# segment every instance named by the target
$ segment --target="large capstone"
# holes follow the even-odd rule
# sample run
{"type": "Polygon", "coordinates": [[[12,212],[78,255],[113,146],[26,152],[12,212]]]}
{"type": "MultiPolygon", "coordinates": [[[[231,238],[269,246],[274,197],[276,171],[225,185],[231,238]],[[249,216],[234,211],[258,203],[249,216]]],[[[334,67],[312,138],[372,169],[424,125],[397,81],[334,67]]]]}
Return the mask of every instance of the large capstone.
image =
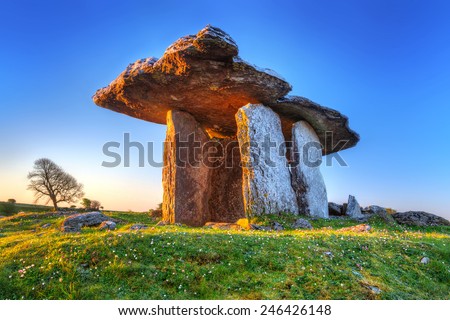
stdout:
{"type": "Polygon", "coordinates": [[[194,117],[188,113],[176,110],[167,112],[167,124],[166,139],[164,149],[163,188],[163,210],[162,215],[163,221],[171,223],[180,223],[195,226],[201,226],[209,219],[209,192],[210,170],[204,162],[205,155],[203,146],[209,139],[194,117]]]}
{"type": "Polygon", "coordinates": [[[105,108],[147,121],[163,124],[166,122],[166,113],[170,110],[188,111],[203,127],[210,137],[235,137],[237,129],[234,116],[238,109],[248,103],[263,104],[273,109],[280,117],[285,139],[290,140],[292,126],[296,121],[305,120],[314,128],[323,146],[324,155],[352,147],[358,142],[360,136],[349,128],[347,117],[337,111],[320,105],[302,97],[285,96],[291,89],[291,85],[273,70],[258,67],[239,58],[237,43],[221,29],[209,25],[194,35],[184,36],[173,43],[159,59],[151,57],[138,60],[130,65],[113,81],[106,87],[97,91],[93,98],[96,104],[105,108]],[[333,133],[328,138],[326,133],[333,133]]]}
{"type": "Polygon", "coordinates": [[[298,214],[298,208],[295,194],[291,185],[291,178],[286,157],[286,144],[281,129],[281,123],[278,115],[269,108],[259,104],[247,104],[236,112],[237,132],[237,137],[240,145],[243,177],[242,187],[244,200],[244,206],[247,216],[285,212],[298,214]]]}
{"type": "Polygon", "coordinates": [[[299,121],[293,125],[292,132],[292,153],[291,157],[292,163],[292,185],[297,197],[300,214],[324,218],[328,218],[328,204],[326,187],[320,169],[320,165],[322,161],[322,148],[318,137],[313,128],[306,121],[299,121]]]}

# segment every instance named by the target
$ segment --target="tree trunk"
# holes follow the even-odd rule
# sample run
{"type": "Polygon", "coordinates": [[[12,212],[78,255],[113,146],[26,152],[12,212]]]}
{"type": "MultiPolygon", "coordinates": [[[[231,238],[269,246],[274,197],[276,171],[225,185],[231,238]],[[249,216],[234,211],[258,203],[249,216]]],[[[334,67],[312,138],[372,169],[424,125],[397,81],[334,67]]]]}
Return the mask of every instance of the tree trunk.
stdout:
{"type": "Polygon", "coordinates": [[[54,210],[57,211],[58,211],[58,208],[56,198],[52,197],[51,199],[53,204],[54,210]]]}

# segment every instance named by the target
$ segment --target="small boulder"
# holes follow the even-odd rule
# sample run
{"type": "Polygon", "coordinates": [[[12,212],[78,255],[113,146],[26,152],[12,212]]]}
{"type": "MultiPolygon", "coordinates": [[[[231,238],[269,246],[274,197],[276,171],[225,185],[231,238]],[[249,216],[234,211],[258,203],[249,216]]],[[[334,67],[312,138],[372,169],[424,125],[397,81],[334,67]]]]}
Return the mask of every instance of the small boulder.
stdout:
{"type": "Polygon", "coordinates": [[[381,293],[382,291],[381,289],[375,286],[368,285],[366,286],[372,293],[377,295],[381,293]]]}
{"type": "Polygon", "coordinates": [[[420,263],[424,264],[428,264],[430,261],[431,260],[427,257],[423,257],[420,261],[420,263]]]}
{"type": "Polygon", "coordinates": [[[141,224],[135,224],[131,226],[130,229],[131,230],[135,230],[133,231],[148,229],[148,226],[141,224]]]}
{"type": "Polygon", "coordinates": [[[105,215],[100,212],[86,212],[88,213],[76,214],[72,215],[66,218],[63,223],[62,230],[64,232],[76,232],[81,231],[82,227],[98,226],[104,221],[110,221],[113,219],[105,215]]]}
{"type": "Polygon", "coordinates": [[[99,229],[100,230],[115,230],[116,228],[116,223],[112,221],[104,221],[100,224],[99,229]]]}
{"type": "Polygon", "coordinates": [[[348,217],[356,219],[365,217],[362,214],[360,206],[358,202],[354,196],[350,195],[349,196],[346,211],[345,213],[348,217]]]}
{"type": "Polygon", "coordinates": [[[371,230],[371,226],[367,224],[360,224],[355,226],[342,228],[337,230],[338,231],[348,231],[361,233],[359,232],[367,232],[371,230]]]}
{"type": "Polygon", "coordinates": [[[51,223],[47,223],[43,225],[42,224],[41,228],[47,228],[51,226],[51,223]]]}
{"type": "Polygon", "coordinates": [[[280,231],[284,230],[284,227],[279,223],[275,221],[275,222],[272,223],[272,229],[276,231],[280,231]]]}
{"type": "Polygon", "coordinates": [[[328,205],[329,216],[330,215],[337,216],[341,216],[345,214],[345,212],[343,209],[343,205],[340,205],[333,202],[329,202],[328,205]]]}
{"type": "Polygon", "coordinates": [[[266,231],[271,231],[272,229],[270,227],[266,226],[259,225],[255,224],[251,224],[249,225],[251,230],[266,231]]]}
{"type": "Polygon", "coordinates": [[[369,214],[369,215],[378,217],[382,219],[386,222],[390,224],[395,224],[396,222],[392,215],[388,213],[386,209],[382,207],[374,205],[372,205],[363,209],[364,214],[369,214]]]}
{"type": "Polygon", "coordinates": [[[396,213],[391,216],[400,224],[408,225],[413,226],[449,226],[450,222],[444,218],[430,213],[419,211],[407,211],[409,212],[396,213]]]}
{"type": "Polygon", "coordinates": [[[311,224],[308,220],[300,218],[299,218],[292,224],[292,228],[295,229],[313,229],[312,225],[311,224]]]}

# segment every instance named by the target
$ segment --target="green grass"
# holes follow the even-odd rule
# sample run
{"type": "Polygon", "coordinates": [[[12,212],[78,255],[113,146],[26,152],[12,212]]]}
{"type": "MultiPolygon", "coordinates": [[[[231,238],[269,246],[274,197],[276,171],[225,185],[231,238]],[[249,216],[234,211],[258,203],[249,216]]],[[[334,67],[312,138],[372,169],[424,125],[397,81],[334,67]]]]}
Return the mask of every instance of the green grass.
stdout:
{"type": "MultiPolygon", "coordinates": [[[[20,214],[0,219],[0,299],[450,299],[450,228],[406,228],[398,226],[389,226],[378,220],[369,221],[373,228],[370,233],[339,232],[339,228],[357,224],[347,220],[312,220],[315,230],[305,231],[288,230],[280,232],[246,231],[233,231],[173,226],[155,227],[157,221],[145,214],[133,213],[105,212],[123,221],[115,231],[99,231],[94,228],[86,228],[75,234],[62,234],[59,229],[64,217],[48,214],[32,213],[20,214]],[[128,231],[133,223],[149,224],[149,229],[137,232],[128,231]],[[380,294],[374,294],[367,286],[375,286],[382,290],[380,294]],[[424,255],[430,258],[430,264],[421,264],[420,260],[424,255]],[[332,257],[324,253],[331,252],[332,257]],[[42,228],[49,223],[50,227],[42,228]]],[[[288,226],[291,218],[285,217],[265,217],[261,223],[269,223],[272,218],[288,226]]]]}

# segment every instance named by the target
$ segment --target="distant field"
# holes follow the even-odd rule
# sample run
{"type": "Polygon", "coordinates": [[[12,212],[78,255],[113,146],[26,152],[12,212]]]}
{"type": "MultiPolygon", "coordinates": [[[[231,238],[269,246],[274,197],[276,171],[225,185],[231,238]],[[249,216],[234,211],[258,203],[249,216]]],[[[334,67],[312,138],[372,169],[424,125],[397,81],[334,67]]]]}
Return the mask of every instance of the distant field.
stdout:
{"type": "Polygon", "coordinates": [[[56,215],[30,212],[0,219],[0,299],[450,299],[450,227],[438,227],[421,229],[387,225],[378,220],[369,221],[373,228],[369,233],[339,232],[338,228],[358,224],[347,220],[311,220],[315,229],[310,231],[234,231],[176,226],[155,226],[156,220],[143,213],[105,212],[110,216],[123,220],[115,231],[100,231],[95,228],[84,228],[81,233],[63,234],[59,230],[64,217],[56,215]],[[150,228],[138,232],[128,230],[133,223],[144,223],[150,228]],[[419,262],[425,256],[431,260],[427,265],[419,262]]]}
{"type": "MultiPolygon", "coordinates": [[[[51,206],[32,204],[31,204],[18,203],[14,204],[14,212],[12,213],[25,212],[42,212],[46,211],[49,212],[53,210],[53,207],[51,206]]],[[[1,202],[0,200],[0,215],[8,216],[12,214],[6,212],[3,210],[3,206],[9,204],[6,202],[1,202]]],[[[59,208],[63,210],[67,210],[86,211],[82,208],[61,207],[59,208]]],[[[111,210],[109,211],[113,212],[117,211],[111,210]]]]}

